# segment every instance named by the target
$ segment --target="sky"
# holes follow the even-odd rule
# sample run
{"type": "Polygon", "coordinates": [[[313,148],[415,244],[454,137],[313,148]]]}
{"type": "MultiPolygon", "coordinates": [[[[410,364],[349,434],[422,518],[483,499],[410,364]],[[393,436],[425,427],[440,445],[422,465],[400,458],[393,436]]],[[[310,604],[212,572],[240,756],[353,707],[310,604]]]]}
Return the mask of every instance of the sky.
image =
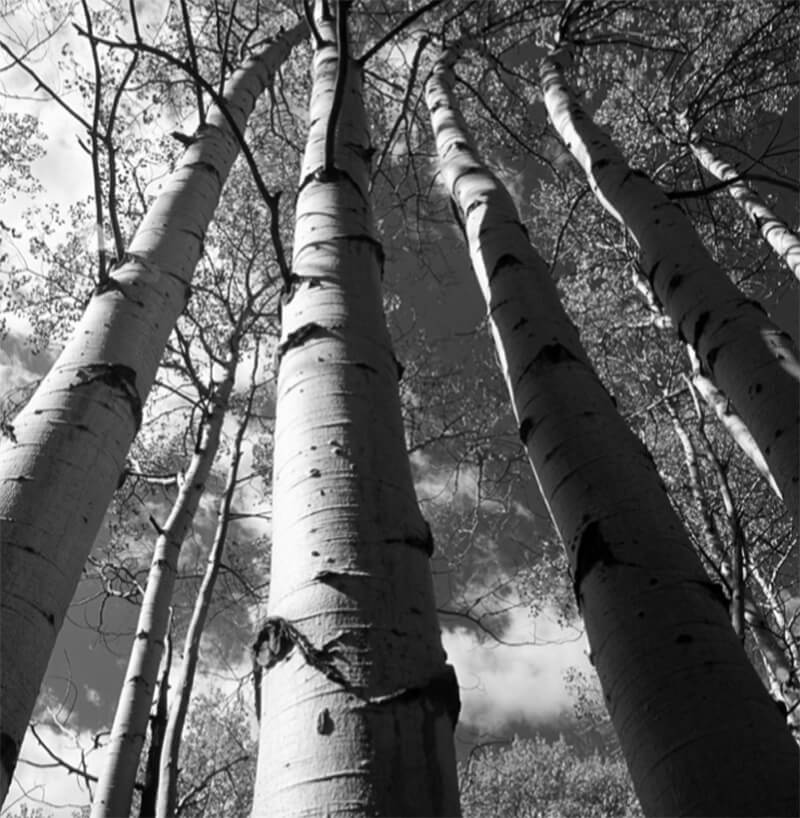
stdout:
{"type": "MultiPolygon", "coordinates": [[[[562,676],[570,666],[589,671],[579,630],[560,627],[547,611],[535,619],[521,606],[498,621],[503,638],[516,646],[496,643],[450,618],[443,620],[443,644],[460,681],[462,704],[457,747],[463,756],[478,741],[570,728],[572,701],[562,676]]],[[[103,631],[111,636],[101,639],[95,630],[100,614],[98,599],[71,607],[53,653],[35,718],[41,722],[38,732],[51,751],[77,768],[85,762],[88,772],[98,775],[104,760],[103,748],[94,746],[97,733],[109,730],[138,610],[127,602],[113,600],[102,607],[103,631]]],[[[17,97],[10,110],[34,113],[48,137],[45,155],[34,163],[33,171],[42,181],[49,201],[65,206],[91,194],[89,157],[76,145],[81,129],[64,110],[46,101],[41,93],[30,99],[31,80],[13,71],[0,75],[3,91],[17,97]]],[[[52,759],[29,730],[22,748],[14,785],[0,815],[6,815],[23,804],[44,806],[46,814],[70,816],[73,809],[89,802],[89,795],[78,775],[51,765],[52,759]]],[[[0,378],[4,391],[42,376],[54,359],[54,349],[34,355],[24,342],[26,328],[23,321],[11,315],[0,351],[0,378]]],[[[415,464],[418,494],[426,504],[462,505],[475,501],[476,480],[463,472],[458,486],[420,459],[415,464]]],[[[451,286],[467,293],[461,296],[463,309],[449,311],[454,323],[446,327],[441,324],[441,297],[430,303],[432,314],[417,316],[422,323],[438,322],[444,336],[470,330],[481,319],[484,309],[476,287],[463,287],[470,280],[465,265],[464,278],[451,286]]],[[[251,634],[239,633],[242,648],[231,666],[206,666],[196,685],[198,693],[216,686],[232,696],[250,669],[246,648],[251,634]]],[[[82,46],[67,26],[55,35],[37,68],[57,87],[59,78],[52,70],[53,56],[68,42],[77,54],[82,46]]],[[[33,202],[22,197],[5,202],[0,217],[5,224],[20,225],[23,208],[33,202]]],[[[206,498],[196,529],[196,541],[208,540],[213,519],[213,499],[206,498]]],[[[89,600],[98,587],[83,580],[75,600],[89,600]]],[[[409,254],[399,250],[392,269],[408,272],[409,254]]],[[[257,536],[267,524],[250,523],[250,535],[257,536]]],[[[87,243],[94,234],[91,223],[84,225],[87,243]]],[[[145,559],[149,548],[144,542],[139,550],[145,559]]],[[[25,240],[15,243],[24,252],[25,240]]],[[[101,531],[98,544],[108,537],[101,531]]]]}
{"type": "MultiPolygon", "coordinates": [[[[511,736],[572,730],[573,697],[564,680],[570,668],[591,675],[580,628],[560,625],[556,612],[547,610],[533,615],[520,603],[499,619],[503,640],[515,645],[498,644],[450,617],[442,617],[442,642],[459,678],[462,706],[457,743],[462,757],[476,742],[511,736]]],[[[109,726],[125,667],[127,647],[137,611],[127,603],[111,603],[104,612],[106,628],[122,635],[108,646],[84,622],[94,623],[97,613],[96,602],[73,609],[60,635],[48,671],[38,717],[47,719],[40,732],[52,751],[78,767],[83,752],[93,748],[95,735],[109,726]]],[[[46,156],[35,163],[35,170],[44,181],[48,200],[65,205],[90,193],[88,157],[76,146],[76,125],[62,109],[40,100],[19,99],[13,109],[35,113],[49,137],[46,156]]],[[[23,804],[49,804],[45,814],[70,815],[72,808],[88,803],[88,795],[78,776],[59,769],[38,767],[51,761],[29,731],[22,749],[15,784],[0,816],[23,804]]],[[[481,319],[484,307],[466,266],[462,266],[463,277],[446,282],[446,286],[460,293],[459,309],[443,310],[451,295],[418,300],[417,320],[454,338],[463,350],[460,334],[470,332],[481,319]]],[[[449,472],[443,475],[434,463],[418,457],[414,462],[417,491],[425,510],[461,508],[477,502],[477,479],[466,469],[457,483],[449,472]]],[[[13,316],[0,349],[0,382],[4,391],[41,376],[53,359],[53,350],[34,356],[24,342],[25,325],[13,316]]],[[[198,692],[218,687],[231,696],[249,670],[246,648],[249,633],[241,632],[241,653],[227,666],[206,667],[197,684],[198,692]]],[[[531,487],[513,502],[511,512],[532,541],[542,535],[542,507],[531,487]]],[[[12,71],[0,75],[3,91],[27,97],[31,82],[12,71]]],[[[399,279],[412,265],[412,249],[399,247],[388,275],[399,279]]],[[[510,557],[482,576],[487,584],[513,574],[514,558],[510,557]]],[[[7,202],[0,213],[3,223],[17,225],[25,200],[7,202]]],[[[213,500],[207,499],[198,523],[198,539],[207,538],[213,518],[213,500]]],[[[103,763],[103,749],[92,749],[86,760],[88,770],[97,775],[103,763]]],[[[66,28],[50,44],[55,51],[74,39],[66,28]]],[[[499,545],[484,533],[484,550],[491,555],[499,545]]],[[[249,536],[261,534],[267,524],[250,523],[249,536]]],[[[84,583],[78,595],[88,596],[93,589],[84,583]]],[[[493,500],[484,500],[487,515],[493,500]]],[[[93,226],[86,224],[87,242],[93,226]]]]}

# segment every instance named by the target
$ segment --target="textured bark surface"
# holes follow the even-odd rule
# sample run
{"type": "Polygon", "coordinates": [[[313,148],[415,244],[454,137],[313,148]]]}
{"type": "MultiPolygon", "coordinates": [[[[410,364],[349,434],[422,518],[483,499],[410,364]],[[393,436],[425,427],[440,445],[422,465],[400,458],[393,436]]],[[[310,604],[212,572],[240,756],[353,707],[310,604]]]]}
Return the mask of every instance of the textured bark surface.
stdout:
{"type": "Polygon", "coordinates": [[[643,172],[631,169],[608,136],[583,112],[565,81],[561,64],[563,50],[543,59],[541,66],[542,87],[548,115],[563,141],[583,169],[598,200],[632,234],[641,251],[641,263],[666,314],[670,317],[681,339],[693,345],[704,372],[733,403],[764,456],[790,513],[797,521],[800,456],[798,445],[800,364],[793,341],[772,323],[760,305],[744,296],[709,255],[686,216],[643,172]]]}
{"type": "MultiPolygon", "coordinates": [[[[800,237],[787,226],[785,222],[776,215],[759,194],[742,180],[731,182],[727,190],[758,230],[764,239],[787,266],[796,278],[800,279],[800,237]]],[[[736,179],[740,174],[732,165],[715,154],[710,144],[699,135],[692,133],[690,137],[690,145],[692,152],[700,164],[712,175],[721,181],[736,179]]]]}
{"type": "Polygon", "coordinates": [[[327,42],[314,54],[309,136],[301,174],[293,264],[295,286],[282,311],[274,465],[272,567],[269,615],[256,643],[264,666],[260,744],[253,814],[273,816],[453,816],[459,812],[453,738],[458,709],[458,687],[441,645],[429,565],[432,537],[415,498],[401,420],[396,367],[382,309],[380,280],[383,255],[374,227],[368,196],[368,158],[371,152],[361,95],[360,67],[351,62],[338,125],[334,171],[322,174],[326,125],[332,101],[337,61],[332,26],[321,25],[327,42]]]}
{"type": "MultiPolygon", "coordinates": [[[[67,345],[27,406],[14,421],[15,442],[5,438],[0,449],[0,535],[2,539],[2,594],[0,598],[0,707],[0,801],[5,798],[19,749],[58,632],[120,474],[168,337],[189,295],[189,282],[202,251],[202,240],[239,147],[229,123],[220,111],[214,108],[149,210],[130,245],[122,264],[111,271],[108,286],[94,295],[67,345]]],[[[285,33],[263,53],[247,61],[231,78],[225,97],[228,110],[241,131],[254,103],[294,44],[305,36],[305,24],[285,33]]]]}
{"type": "Polygon", "coordinates": [[[691,363],[691,382],[706,404],[713,412],[730,436],[748,458],[776,496],[783,499],[779,488],[761,452],[751,434],[728,400],[709,378],[702,374],[700,363],[692,346],[687,344],[687,354],[691,363]]]}
{"type": "Polygon", "coordinates": [[[607,705],[645,813],[655,815],[794,815],[798,807],[798,749],[731,629],[724,598],[719,600],[670,504],[649,453],[623,422],[587,360],[576,330],[564,312],[545,263],[531,245],[509,193],[479,159],[454,98],[452,64],[459,54],[454,49],[441,57],[426,88],[443,179],[463,216],[474,270],[486,298],[493,334],[520,430],[541,491],[566,548],[576,594],[607,705]]]}
{"type": "Polygon", "coordinates": [[[232,502],[236,490],[244,436],[252,413],[258,356],[254,354],[254,362],[250,390],[244,415],[241,419],[231,447],[231,458],[223,491],[218,507],[216,528],[207,559],[206,569],[195,601],[186,635],[181,663],[173,689],[158,767],[158,781],[155,814],[156,818],[170,818],[176,814],[177,796],[178,763],[183,730],[191,698],[202,638],[227,539],[232,502]]]}
{"type": "Polygon", "coordinates": [[[142,600],[133,643],[107,747],[108,757],[92,801],[91,818],[113,818],[129,813],[139,760],[145,736],[168,624],[181,546],[191,527],[219,447],[220,435],[234,382],[236,363],[231,361],[226,376],[212,394],[213,409],[205,420],[201,440],[184,474],[184,482],[154,547],[153,556],[142,600]]]}

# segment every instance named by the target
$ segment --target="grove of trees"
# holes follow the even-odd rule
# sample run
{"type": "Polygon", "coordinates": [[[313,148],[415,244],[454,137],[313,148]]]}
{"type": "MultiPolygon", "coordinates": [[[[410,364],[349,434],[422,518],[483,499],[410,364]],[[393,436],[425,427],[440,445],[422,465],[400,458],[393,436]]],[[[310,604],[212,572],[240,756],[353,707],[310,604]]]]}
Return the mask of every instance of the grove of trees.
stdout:
{"type": "MultiPolygon", "coordinates": [[[[11,0],[0,11],[1,179],[0,246],[4,384],[0,383],[0,791],[4,815],[179,816],[417,815],[797,815],[800,811],[800,599],[797,533],[800,456],[798,39],[800,19],[790,0],[434,0],[419,4],[341,0],[157,0],[11,0]],[[553,723],[506,722],[503,732],[479,730],[455,642],[534,651],[545,619],[566,639],[583,630],[594,677],[573,667],[556,694],[575,711],[553,723]],[[33,751],[84,795],[80,804],[40,799],[25,782],[33,751]]],[[[546,695],[532,672],[526,701],[546,695]]]]}

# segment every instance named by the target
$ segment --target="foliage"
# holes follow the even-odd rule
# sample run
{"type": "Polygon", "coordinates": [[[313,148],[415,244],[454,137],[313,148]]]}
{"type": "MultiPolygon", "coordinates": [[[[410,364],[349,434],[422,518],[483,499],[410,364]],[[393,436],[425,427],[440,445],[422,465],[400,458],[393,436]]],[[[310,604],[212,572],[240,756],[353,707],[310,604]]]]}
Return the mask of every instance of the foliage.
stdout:
{"type": "Polygon", "coordinates": [[[488,815],[497,815],[506,818],[632,818],[643,815],[622,761],[603,758],[596,754],[580,757],[563,737],[552,743],[540,737],[529,739],[515,737],[510,744],[489,745],[476,749],[470,760],[460,768],[462,809],[465,818],[477,818],[488,815]]]}

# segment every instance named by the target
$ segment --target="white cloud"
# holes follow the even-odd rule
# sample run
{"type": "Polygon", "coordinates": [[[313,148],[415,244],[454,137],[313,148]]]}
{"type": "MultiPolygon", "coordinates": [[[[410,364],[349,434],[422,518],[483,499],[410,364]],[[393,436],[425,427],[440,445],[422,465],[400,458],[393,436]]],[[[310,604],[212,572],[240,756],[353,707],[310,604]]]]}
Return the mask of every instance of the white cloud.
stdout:
{"type": "Polygon", "coordinates": [[[571,711],[572,699],[564,680],[564,672],[571,666],[588,673],[593,672],[584,653],[584,641],[576,629],[564,630],[547,617],[531,618],[524,608],[511,611],[511,624],[501,637],[508,642],[531,642],[535,644],[513,645],[501,644],[461,627],[443,630],[442,640],[450,662],[454,665],[459,682],[462,705],[460,723],[481,730],[494,730],[527,724],[532,726],[555,721],[571,711]]]}
{"type": "MultiPolygon", "coordinates": [[[[24,738],[14,778],[0,816],[9,814],[23,803],[32,809],[43,807],[46,814],[52,818],[70,818],[75,810],[90,803],[89,793],[81,775],[68,773],[65,768],[59,766],[36,739],[29,729],[24,738]]],[[[53,753],[78,769],[82,768],[82,748],[87,751],[84,757],[87,771],[96,776],[101,768],[104,753],[103,749],[93,749],[91,733],[42,723],[36,729],[37,734],[53,753]]]]}
{"type": "Polygon", "coordinates": [[[100,706],[102,700],[100,692],[94,688],[86,685],[86,698],[89,702],[95,706],[100,706]]]}

